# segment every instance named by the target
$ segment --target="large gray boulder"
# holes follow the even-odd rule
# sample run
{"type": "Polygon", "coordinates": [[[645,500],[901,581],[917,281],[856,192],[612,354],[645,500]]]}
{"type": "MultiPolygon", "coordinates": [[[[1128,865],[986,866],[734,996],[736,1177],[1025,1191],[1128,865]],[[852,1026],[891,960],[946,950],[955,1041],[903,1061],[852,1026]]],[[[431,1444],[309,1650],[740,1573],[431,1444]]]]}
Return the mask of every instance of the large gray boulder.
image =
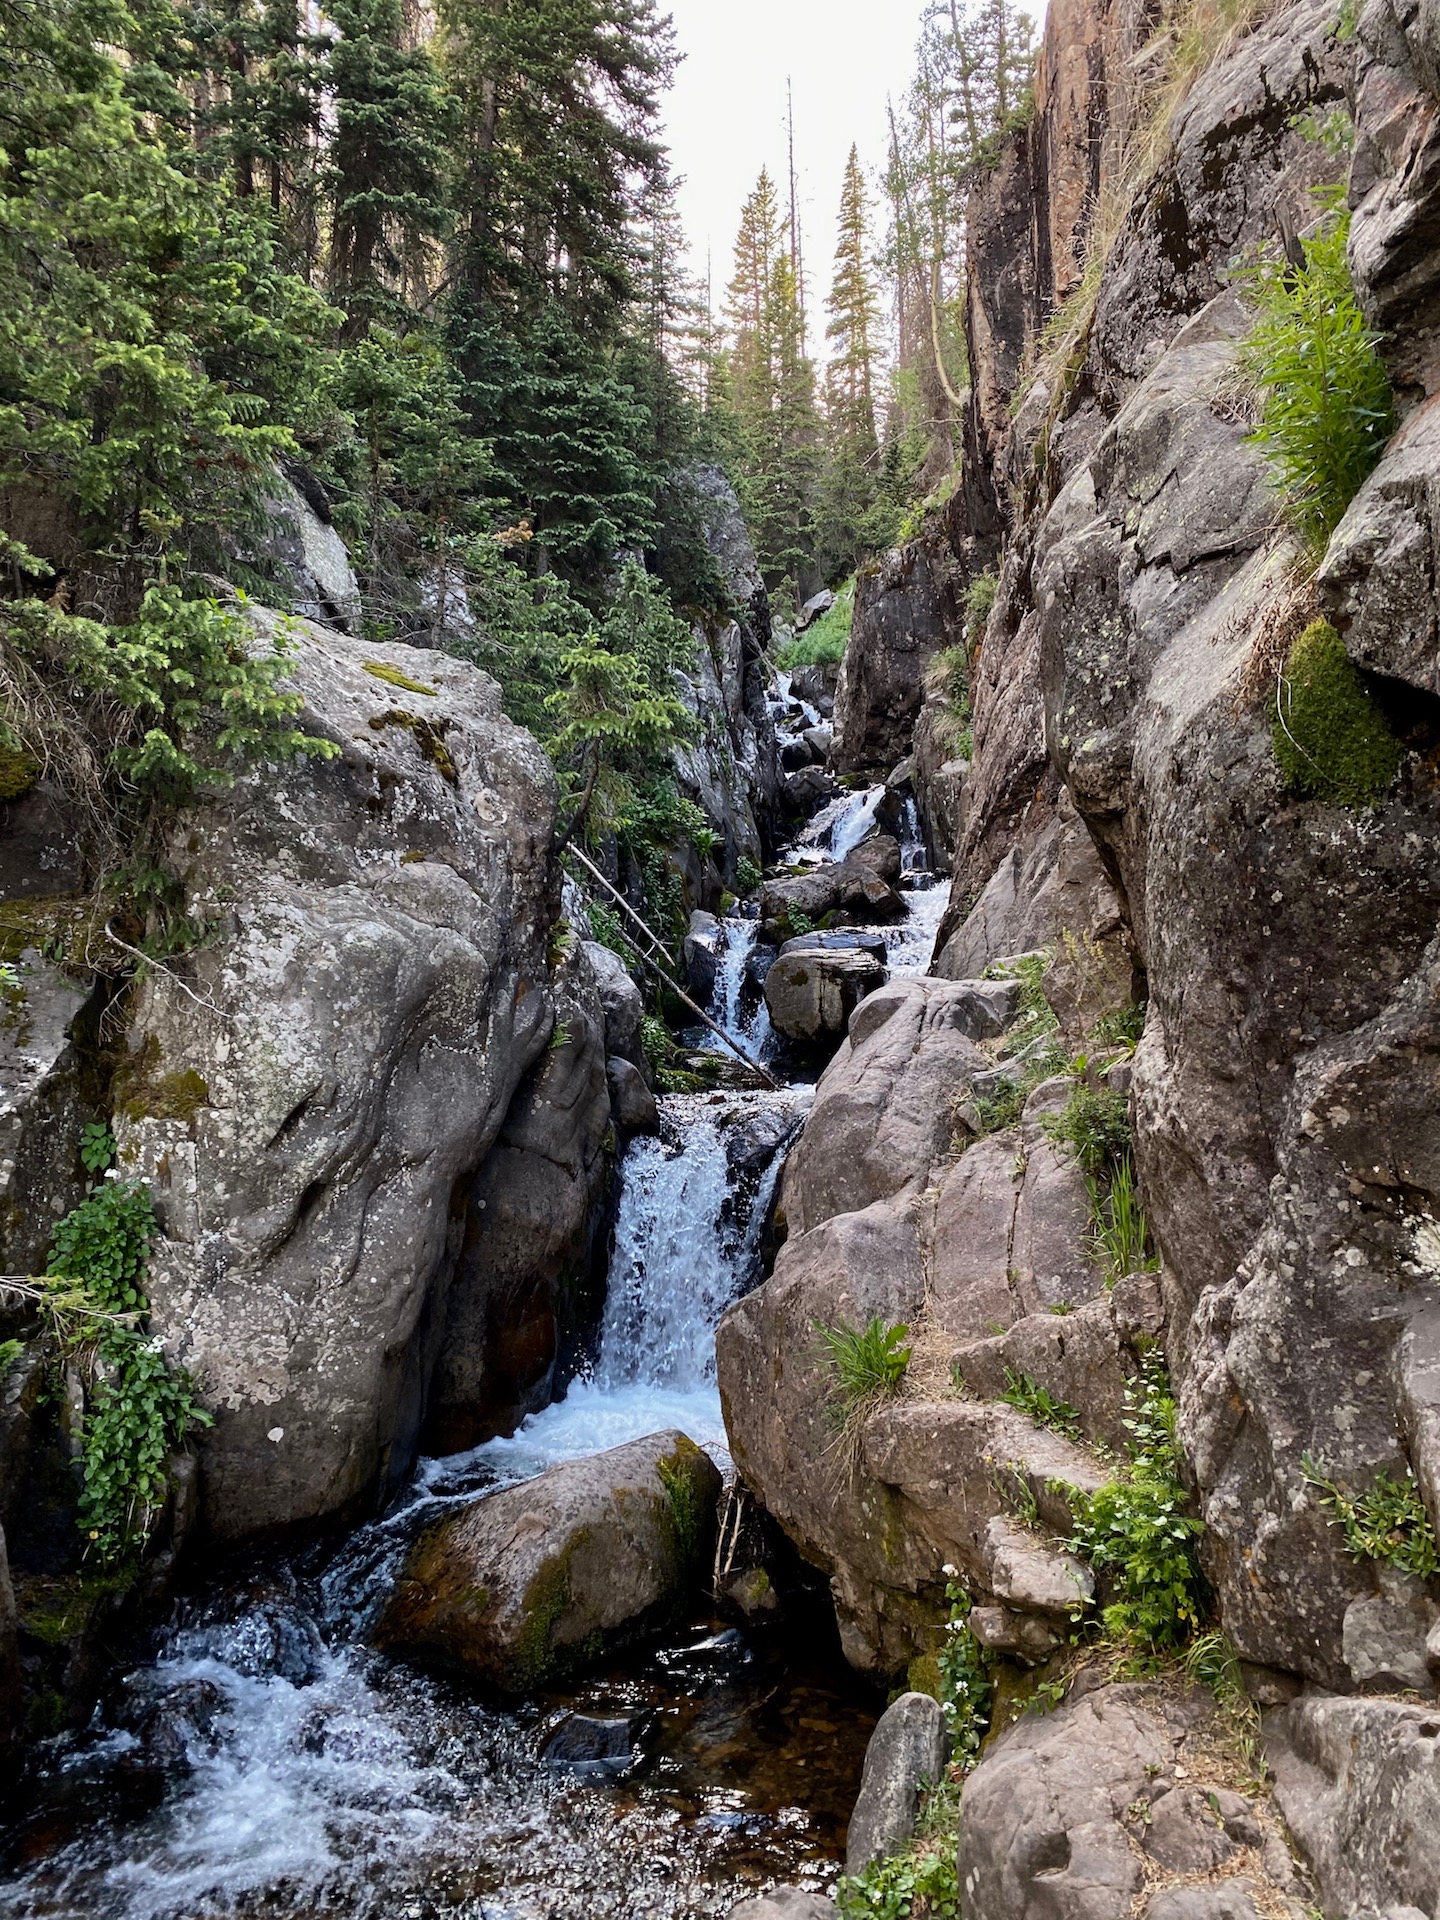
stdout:
{"type": "Polygon", "coordinates": [[[1208,1695],[1114,1684],[1084,1693],[1049,1714],[1028,1713],[995,1740],[964,1788],[958,1866],[967,1920],[1128,1920],[1141,1913],[1153,1920],[1251,1920],[1259,1913],[1280,1910],[1295,1877],[1284,1842],[1266,1806],[1235,1791],[1227,1777],[1222,1751],[1204,1737],[1216,1711],[1208,1695]],[[1198,1882],[1209,1904],[1185,1904],[1198,1882]]]}
{"type": "Polygon", "coordinates": [[[943,1776],[949,1746],[943,1710],[934,1698],[924,1693],[908,1692],[892,1702],[881,1717],[867,1746],[860,1791],[848,1828],[845,1871],[855,1877],[871,1864],[899,1851],[913,1836],[923,1788],[938,1784],[943,1776]]]}
{"type": "Polygon", "coordinates": [[[1306,1696],[1265,1717],[1265,1754],[1274,1773],[1276,1802],[1314,1878],[1327,1916],[1415,1909],[1428,1916],[1440,1911],[1440,1722],[1433,1707],[1388,1699],[1306,1696]]]}
{"type": "Polygon", "coordinates": [[[583,954],[598,995],[603,1014],[605,1053],[626,1059],[644,1074],[647,1070],[642,1042],[643,996],[623,959],[611,949],[596,941],[586,941],[581,944],[583,954]]]}
{"type": "Polygon", "coordinates": [[[185,884],[188,911],[211,931],[185,959],[150,971],[137,983],[112,1097],[123,1168],[149,1180],[163,1227],[149,1269],[153,1324],[174,1358],[194,1371],[216,1424],[203,1438],[203,1521],[215,1536],[234,1537],[356,1512],[409,1473],[456,1253],[455,1210],[495,1143],[515,1091],[556,1030],[546,939],[558,905],[549,849],[555,805],[554,777],[538,744],[503,716],[498,686],[479,670],[446,655],[358,641],[300,622],[288,674],[304,701],[300,724],[335,747],[335,756],[243,771],[232,790],[177,820],[165,854],[185,884]]]}
{"type": "Polygon", "coordinates": [[[269,520],[260,560],[274,570],[289,596],[294,614],[355,635],[361,631],[361,594],[346,545],[330,518],[328,505],[320,488],[307,475],[305,492],[290,478],[276,471],[265,505],[269,520]]]}
{"type": "Polygon", "coordinates": [[[707,1568],[721,1475],[705,1453],[679,1432],[665,1432],[553,1468],[537,1478],[450,1512],[423,1533],[411,1549],[378,1630],[382,1644],[460,1667],[495,1690],[519,1695],[588,1664],[664,1622],[690,1598],[707,1568]]]}
{"type": "Polygon", "coordinates": [[[869,952],[857,948],[831,950],[808,948],[797,951],[783,951],[768,971],[764,982],[764,997],[773,1027],[788,1039],[805,1044],[837,1043],[844,1034],[857,1005],[868,995],[886,984],[888,974],[884,963],[869,952]]]}
{"type": "MultiPolygon", "coordinates": [[[[612,1166],[607,1144],[612,1112],[606,1057],[607,1023],[587,945],[565,961],[554,978],[555,1019],[548,1047],[514,1093],[500,1133],[464,1195],[463,1230],[445,1302],[444,1328],[427,1398],[424,1446],[433,1453],[457,1452],[516,1428],[528,1413],[548,1404],[562,1334],[589,1293],[612,1166]]],[[[636,1070],[621,1062],[648,1096],[636,1070]]]]}

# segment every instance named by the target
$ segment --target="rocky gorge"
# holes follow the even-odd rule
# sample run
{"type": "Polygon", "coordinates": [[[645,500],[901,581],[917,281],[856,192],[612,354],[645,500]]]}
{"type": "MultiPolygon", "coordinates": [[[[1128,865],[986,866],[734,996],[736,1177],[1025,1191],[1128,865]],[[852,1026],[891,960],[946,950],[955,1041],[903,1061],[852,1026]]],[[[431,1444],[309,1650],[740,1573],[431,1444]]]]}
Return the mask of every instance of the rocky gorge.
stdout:
{"type": "Polygon", "coordinates": [[[28,1771],[0,1882],[0,1913],[614,1915],[822,1920],[840,1896],[918,1920],[1246,1920],[1440,1917],[1440,1243],[1435,1218],[1439,691],[1434,509],[1440,22],[1426,3],[1299,1],[1176,19],[1133,0],[1053,0],[1037,59],[1034,108],[970,189],[959,475],[910,540],[862,571],[839,675],[776,673],[769,602],[735,500],[717,469],[695,477],[732,616],[700,615],[675,783],[707,824],[669,856],[690,932],[670,965],[705,1018],[659,1075],[640,988],[659,962],[612,926],[635,895],[614,847],[595,886],[563,857],[553,766],[481,669],[444,651],[361,635],[338,537],[285,495],[281,547],[298,580],[287,681],[321,753],[249,772],[166,829],[191,936],[148,958],[86,901],[70,795],[44,777],[1,802],[3,1265],[23,1283],[90,1186],[76,1143],[95,1128],[155,1209],[145,1285],[153,1337],[198,1382],[208,1423],[175,1458],[128,1578],[96,1578],[73,1526],[83,1395],[29,1294],[4,1296],[0,1429],[0,1738],[28,1771]],[[1348,269],[1396,398],[1395,432],[1318,552],[1308,557],[1263,456],[1251,363],[1258,266],[1313,229],[1322,194],[1349,205],[1348,269]],[[1362,737],[1385,777],[1348,770],[1362,737]]]}

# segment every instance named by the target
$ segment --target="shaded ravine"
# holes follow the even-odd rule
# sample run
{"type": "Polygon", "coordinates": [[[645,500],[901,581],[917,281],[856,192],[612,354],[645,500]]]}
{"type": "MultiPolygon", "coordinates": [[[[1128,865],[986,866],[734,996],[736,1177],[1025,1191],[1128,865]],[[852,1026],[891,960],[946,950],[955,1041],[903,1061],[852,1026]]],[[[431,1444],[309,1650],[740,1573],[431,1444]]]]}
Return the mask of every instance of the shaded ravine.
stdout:
{"type": "MultiPolygon", "coordinates": [[[[87,1732],[53,1742],[0,1829],[0,1915],[15,1920],[91,1915],[139,1920],[223,1920],[243,1915],[466,1916],[468,1920],[677,1920],[723,1914],[748,1890],[777,1879],[821,1888],[834,1879],[875,1708],[808,1618],[795,1638],[750,1634],[702,1613],[662,1644],[576,1686],[508,1710],[484,1702],[465,1683],[416,1669],[370,1650],[369,1634],[416,1528],[446,1505],[653,1431],[678,1426],[727,1463],[714,1364],[714,1329],[725,1307],[759,1278],[760,1246],[784,1159],[811,1096],[799,1085],[778,1093],[734,1091],[663,1098],[660,1135],[631,1142],[621,1172],[607,1300],[593,1359],[558,1402],[528,1420],[518,1434],[457,1456],[422,1461],[396,1508],[343,1543],[214,1578],[181,1601],[142,1661],[113,1686],[87,1732]],[[625,1781],[601,1786],[548,1771],[538,1755],[548,1728],[563,1710],[644,1716],[637,1766],[625,1781]]],[[[713,1009],[730,1032],[771,1059],[784,1057],[745,972],[756,922],[727,919],[713,1009]]],[[[930,885],[912,818],[904,849],[910,916],[889,934],[892,972],[924,971],[945,893],[930,885]]],[[[870,829],[882,788],[838,801],[815,850],[841,858],[870,829]]]]}

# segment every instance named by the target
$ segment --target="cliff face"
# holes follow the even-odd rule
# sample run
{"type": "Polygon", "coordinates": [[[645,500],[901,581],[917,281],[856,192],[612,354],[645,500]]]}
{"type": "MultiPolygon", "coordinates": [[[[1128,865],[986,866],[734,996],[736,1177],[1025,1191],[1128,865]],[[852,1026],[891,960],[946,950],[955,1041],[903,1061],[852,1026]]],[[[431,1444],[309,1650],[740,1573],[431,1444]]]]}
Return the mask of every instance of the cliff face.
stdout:
{"type": "Polygon", "coordinates": [[[1218,1619],[1266,1703],[1313,1688],[1269,1723],[1280,1801],[1330,1912],[1440,1900],[1426,1833],[1440,1817],[1430,1735],[1388,1689],[1434,1696],[1440,1583],[1348,1549],[1313,1481],[1318,1472],[1354,1493],[1413,1471],[1432,1526],[1440,1515],[1440,1260],[1436,1253],[1440,839],[1439,271],[1440,35],[1432,8],[1371,4],[1355,34],[1331,5],[1299,0],[1175,51],[1142,9],[1056,6],[1048,16],[1033,120],[971,201],[968,318],[974,383],[965,432],[968,459],[946,531],[960,567],[981,540],[1001,547],[994,604],[971,666],[973,756],[932,783],[953,843],[954,888],[934,967],[958,992],[991,961],[1044,945],[1056,953],[1045,984],[1070,1050],[1091,1045],[1083,995],[1144,1001],[1144,1036],[1116,1085],[1128,1085],[1136,1164],[1162,1266],[1153,1301],[1087,1292],[1065,1162],[1047,1163],[1043,1119],[1065,1092],[1036,1086],[1015,1125],[986,1133],[983,1107],[1011,1043],[972,1035],[985,1059],[947,1037],[944,1103],[920,1065],[939,1062],[934,981],[896,988],[883,1045],[876,1011],[857,1013],[785,1186],[788,1239],[772,1280],[721,1327],[721,1375],[738,1463],[831,1581],[852,1659],[891,1671],[924,1645],[946,1558],[960,1567],[998,1648],[1044,1647],[1044,1579],[1017,1588],[986,1462],[1015,1461],[1050,1529],[1039,1489],[1083,1488],[1083,1461],[1039,1462],[1050,1440],[997,1398],[1008,1366],[1074,1406],[1086,1435],[1099,1433],[1140,1347],[1158,1334],[1167,1354],[1218,1619]],[[1351,272],[1396,386],[1403,424],[1308,581],[1257,449],[1237,351],[1252,326],[1243,269],[1316,213],[1311,189],[1342,183],[1347,165],[1315,131],[1353,114],[1351,272]],[[1331,620],[1392,738],[1399,773],[1364,806],[1297,791],[1277,755],[1276,689],[1293,639],[1321,612],[1331,620]],[[827,1461],[805,1328],[874,1314],[915,1328],[918,1356],[902,1403],[866,1418],[848,1476],[827,1461]],[[865,1179],[850,1166],[818,1212],[809,1195],[838,1106],[866,1113],[865,1179]]]}

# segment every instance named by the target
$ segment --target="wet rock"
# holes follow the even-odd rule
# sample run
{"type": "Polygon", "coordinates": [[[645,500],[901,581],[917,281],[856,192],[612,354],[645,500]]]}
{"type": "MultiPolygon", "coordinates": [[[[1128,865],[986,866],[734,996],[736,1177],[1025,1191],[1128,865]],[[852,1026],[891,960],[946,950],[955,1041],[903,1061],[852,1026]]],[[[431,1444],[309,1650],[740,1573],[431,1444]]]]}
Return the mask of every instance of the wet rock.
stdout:
{"type": "MultiPolygon", "coordinates": [[[[1027,1714],[995,1740],[966,1784],[960,1831],[959,1872],[967,1916],[983,1920],[1129,1920],[1147,1889],[1146,1853],[1160,1873],[1221,1873],[1243,1866],[1247,1876],[1204,1914],[1250,1913],[1249,1900],[1273,1901],[1288,1881],[1288,1860],[1267,1812],[1214,1780],[1176,1781],[1199,1767],[1197,1740],[1215,1710],[1206,1696],[1108,1684],[1073,1698],[1049,1715],[1027,1714]],[[1263,1849],[1263,1870],[1241,1848],[1263,1849]]],[[[1183,1904],[1162,1909],[1174,1920],[1185,1920],[1191,1910],[1183,1904]]]]}
{"type": "Polygon", "coordinates": [[[830,751],[832,740],[831,730],[825,727],[807,728],[802,737],[814,761],[821,765],[825,764],[830,751]]]}
{"type": "Polygon", "coordinates": [[[636,1750],[645,1724],[644,1714],[605,1719],[572,1712],[551,1732],[542,1745],[541,1756],[548,1767],[584,1779],[619,1779],[629,1772],[636,1762],[636,1750]]]}
{"type": "Polygon", "coordinates": [[[761,1566],[744,1569],[727,1578],[722,1585],[723,1595],[747,1621],[763,1620],[779,1613],[781,1604],[779,1596],[767,1570],[761,1566]]]}
{"type": "Polygon", "coordinates": [[[883,964],[887,957],[888,945],[884,935],[863,929],[842,928],[798,936],[785,942],[780,951],[783,956],[805,952],[827,952],[854,951],[868,954],[883,964]]]}
{"type": "Polygon", "coordinates": [[[848,856],[849,862],[861,865],[892,886],[899,882],[901,870],[901,850],[898,842],[891,833],[881,831],[873,833],[859,843],[848,856]]]}
{"type": "Polygon", "coordinates": [[[1382,1912],[1408,1906],[1432,1915],[1440,1898],[1440,1719],[1434,1707],[1389,1700],[1308,1695],[1264,1718],[1265,1754],[1274,1772],[1276,1802],[1315,1881],[1326,1913],[1382,1912]]]}
{"type": "Polygon", "coordinates": [[[585,1665],[660,1625],[687,1601],[707,1565],[721,1476],[707,1455],[680,1433],[668,1432],[558,1466],[522,1485],[482,1497],[426,1529],[411,1550],[378,1632],[382,1644],[458,1666],[501,1693],[520,1694],[585,1665]]]}
{"type": "Polygon", "coordinates": [[[22,1673],[20,1662],[18,1636],[18,1619],[11,1580],[4,1531],[0,1527],[0,1756],[18,1747],[23,1721],[22,1673]]]}
{"type": "Polygon", "coordinates": [[[942,1779],[949,1747],[943,1711],[937,1701],[925,1693],[903,1693],[883,1713],[867,1746],[860,1792],[849,1823],[845,1871],[854,1877],[871,1864],[901,1850],[914,1833],[922,1789],[942,1779]]]}
{"type": "Polygon", "coordinates": [[[887,922],[905,917],[905,902],[888,883],[863,862],[853,859],[840,863],[826,863],[803,874],[767,882],[761,894],[762,937],[782,939],[792,936],[795,915],[813,923],[835,913],[860,922],[887,922]]]}
{"type": "Polygon", "coordinates": [[[796,770],[787,772],[783,785],[785,806],[792,819],[805,819],[839,796],[841,789],[834,777],[823,767],[808,764],[796,770]]]}
{"type": "Polygon", "coordinates": [[[727,1920],[834,1920],[836,1910],[833,1900],[793,1887],[775,1887],[767,1894],[742,1901],[730,1909],[727,1920]]]}
{"type": "MultiPolygon", "coordinates": [[[[527,1414],[548,1403],[563,1323],[588,1293],[612,1166],[608,1144],[612,1105],[605,1050],[609,1025],[592,967],[592,942],[567,957],[553,979],[556,1014],[549,1045],[515,1093],[497,1141],[466,1192],[463,1224],[427,1406],[425,1444],[435,1454],[459,1451],[516,1428],[527,1414]]],[[[615,1057],[635,1100],[634,1111],[653,1113],[653,1100],[637,1068],[615,1057]]]]}
{"type": "Polygon", "coordinates": [[[658,1130],[659,1118],[655,1096],[636,1067],[627,1060],[614,1055],[605,1063],[610,1096],[611,1114],[617,1127],[624,1133],[652,1133],[658,1130]]]}
{"type": "Polygon", "coordinates": [[[724,937],[722,924],[716,916],[702,910],[691,913],[688,929],[682,945],[682,958],[686,988],[702,1007],[708,1007],[714,992],[720,945],[724,937]]]}
{"type": "Polygon", "coordinates": [[[219,1724],[228,1705],[221,1690],[211,1682],[199,1679],[155,1690],[145,1689],[128,1702],[119,1717],[120,1724],[137,1737],[139,1765],[163,1771],[186,1770],[215,1748],[219,1724]]]}
{"type": "Polygon", "coordinates": [[[648,1074],[641,1038],[644,1001],[640,990],[621,957],[599,942],[585,941],[582,948],[598,993],[604,1021],[604,1047],[606,1055],[616,1055],[627,1060],[643,1074],[648,1074]]]}
{"type": "Polygon", "coordinates": [[[782,952],[765,975],[764,996],[774,1029],[791,1040],[811,1045],[840,1041],[858,1004],[868,995],[886,984],[888,976],[884,963],[869,952],[855,949],[807,949],[782,952]]]}

